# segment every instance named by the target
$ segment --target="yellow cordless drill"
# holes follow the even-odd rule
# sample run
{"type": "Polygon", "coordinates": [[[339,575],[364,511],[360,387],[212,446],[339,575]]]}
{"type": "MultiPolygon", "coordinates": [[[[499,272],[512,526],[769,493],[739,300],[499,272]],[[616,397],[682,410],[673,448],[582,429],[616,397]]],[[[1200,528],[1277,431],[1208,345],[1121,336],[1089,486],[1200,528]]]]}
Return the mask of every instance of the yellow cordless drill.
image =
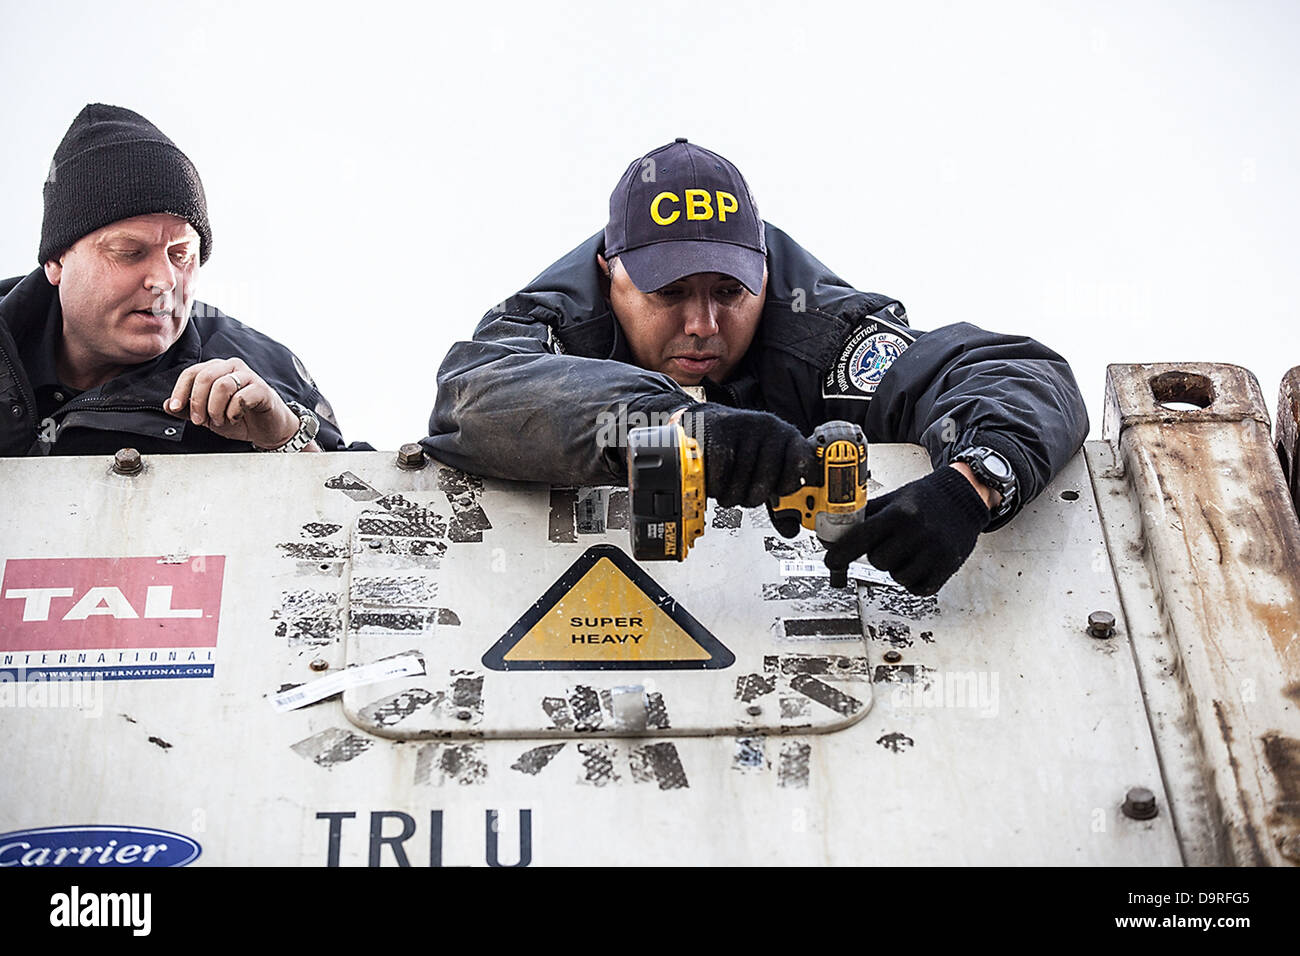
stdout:
{"type": "MultiPolygon", "coordinates": [[[[638,560],[685,560],[693,543],[704,533],[706,498],[703,452],[698,441],[688,436],[681,424],[671,424],[635,429],[629,433],[628,460],[630,527],[633,555],[638,560]]],[[[868,465],[866,440],[859,425],[834,420],[817,427],[810,439],[821,467],[808,484],[792,493],[769,502],[775,515],[798,515],[802,526],[815,532],[824,545],[838,540],[862,520],[867,500],[868,465]]],[[[832,586],[847,587],[847,572],[832,572],[832,586]]]]}

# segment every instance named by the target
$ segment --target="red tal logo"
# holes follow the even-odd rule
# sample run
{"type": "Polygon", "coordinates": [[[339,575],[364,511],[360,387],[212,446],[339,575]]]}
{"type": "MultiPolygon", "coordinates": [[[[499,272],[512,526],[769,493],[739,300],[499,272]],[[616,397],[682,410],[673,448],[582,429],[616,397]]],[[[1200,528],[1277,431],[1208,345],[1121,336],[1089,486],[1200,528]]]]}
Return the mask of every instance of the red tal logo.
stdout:
{"type": "Polygon", "coordinates": [[[224,566],[224,556],[179,557],[7,559],[0,582],[0,651],[47,651],[86,648],[216,647],[224,566]]]}

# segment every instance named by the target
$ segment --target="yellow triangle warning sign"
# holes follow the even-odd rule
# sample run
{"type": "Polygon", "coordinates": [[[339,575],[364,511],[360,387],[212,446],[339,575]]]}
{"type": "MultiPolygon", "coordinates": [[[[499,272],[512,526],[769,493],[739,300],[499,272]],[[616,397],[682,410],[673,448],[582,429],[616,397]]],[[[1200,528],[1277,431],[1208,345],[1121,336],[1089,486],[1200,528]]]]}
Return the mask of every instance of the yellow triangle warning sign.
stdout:
{"type": "Polygon", "coordinates": [[[713,669],[729,667],[735,656],[637,565],[626,553],[613,545],[601,544],[588,549],[481,659],[486,667],[496,670],[598,670],[713,669]]]}

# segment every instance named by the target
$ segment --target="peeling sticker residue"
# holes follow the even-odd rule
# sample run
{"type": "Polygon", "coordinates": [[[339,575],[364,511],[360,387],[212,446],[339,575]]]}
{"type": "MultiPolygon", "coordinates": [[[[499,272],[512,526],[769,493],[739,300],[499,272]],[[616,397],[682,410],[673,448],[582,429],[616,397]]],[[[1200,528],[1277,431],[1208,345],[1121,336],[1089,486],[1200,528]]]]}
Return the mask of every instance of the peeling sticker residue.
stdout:
{"type": "Polygon", "coordinates": [[[750,737],[736,737],[735,742],[735,750],[732,763],[732,768],[745,772],[753,772],[767,769],[769,765],[765,755],[766,736],[752,736],[750,737]]]}
{"type": "Polygon", "coordinates": [[[350,761],[371,747],[373,741],[350,731],[337,728],[330,728],[291,745],[291,749],[296,753],[320,766],[329,768],[336,764],[350,761]]]}
{"type": "Polygon", "coordinates": [[[477,543],[482,541],[482,531],[493,528],[479,501],[484,488],[482,479],[455,469],[443,466],[438,469],[438,485],[450,501],[453,513],[448,532],[450,540],[457,543],[477,543]]]}
{"type": "Polygon", "coordinates": [[[321,538],[329,536],[341,530],[342,525],[329,523],[312,522],[303,525],[302,530],[306,536],[314,538],[321,538]]]}
{"type": "Polygon", "coordinates": [[[566,745],[562,743],[537,747],[526,751],[511,765],[512,769],[534,776],[547,766],[550,762],[566,745]]]}
{"type": "MultiPolygon", "coordinates": [[[[365,547],[370,551],[377,554],[427,559],[439,559],[446,551],[447,545],[444,541],[428,538],[419,538],[375,536],[365,539],[365,547]]],[[[438,568],[438,560],[426,561],[419,564],[438,568]]]]}
{"type": "Polygon", "coordinates": [[[747,703],[774,691],[776,686],[776,678],[766,678],[758,674],[748,674],[738,677],[736,683],[735,698],[747,703]]]}
{"type": "Polygon", "coordinates": [[[427,509],[419,508],[402,512],[380,511],[367,511],[357,517],[357,529],[359,534],[376,536],[439,539],[446,537],[449,523],[445,517],[427,509]]]}
{"type": "Polygon", "coordinates": [[[792,689],[844,716],[849,716],[861,709],[863,705],[861,701],[807,674],[801,674],[792,678],[790,682],[792,689]]]}
{"type": "Polygon", "coordinates": [[[883,736],[877,739],[876,743],[895,753],[900,753],[914,745],[914,740],[904,734],[895,732],[883,736]]]}
{"type": "Polygon", "coordinates": [[[647,718],[646,727],[653,729],[670,729],[670,723],[665,701],[661,692],[651,692],[646,695],[647,718]]]}
{"type": "Polygon", "coordinates": [[[440,621],[440,609],[416,611],[354,610],[349,617],[349,631],[366,636],[396,636],[409,637],[419,634],[427,634],[432,632],[435,624],[440,621]]]}
{"type": "Polygon", "coordinates": [[[543,710],[557,729],[568,730],[573,728],[574,722],[570,714],[567,700],[555,697],[547,697],[542,700],[541,705],[543,710]]]}
{"type": "Polygon", "coordinates": [[[342,631],[342,617],[337,593],[317,591],[311,588],[281,592],[281,606],[272,612],[271,619],[279,622],[274,631],[276,637],[286,637],[290,646],[303,644],[322,645],[333,643],[342,631]]]}
{"type": "Polygon", "coordinates": [[[617,782],[621,779],[614,769],[614,762],[617,752],[613,745],[601,742],[580,743],[577,748],[583,758],[582,762],[586,773],[580,782],[600,787],[617,782]]]}
{"type": "Polygon", "coordinates": [[[929,676],[933,669],[921,664],[882,664],[875,667],[872,679],[874,683],[898,683],[902,684],[921,683],[928,688],[932,682],[929,676]]]}
{"type": "Polygon", "coordinates": [[[811,637],[822,638],[851,637],[858,640],[863,634],[863,626],[859,617],[854,617],[814,618],[783,618],[782,623],[784,636],[788,638],[800,638],[811,637]]]}
{"type": "Polygon", "coordinates": [[[569,700],[572,708],[575,730],[582,731],[594,730],[602,725],[603,721],[598,693],[590,687],[579,685],[572,689],[569,700]]]}
{"type": "Polygon", "coordinates": [[[417,753],[414,781],[415,785],[443,786],[449,782],[464,786],[485,784],[488,774],[488,766],[483,757],[484,745],[480,742],[457,744],[430,743],[423,745],[417,753]]]}
{"type": "Polygon", "coordinates": [[[737,507],[727,507],[719,506],[715,508],[712,525],[716,529],[738,529],[741,525],[743,510],[737,507]]]}
{"type": "Polygon", "coordinates": [[[341,491],[353,500],[362,501],[374,500],[380,497],[380,493],[361,479],[351,472],[346,471],[339,475],[332,477],[325,482],[325,488],[341,491]]]}
{"type": "Polygon", "coordinates": [[[550,504],[548,524],[548,540],[553,543],[575,543],[577,539],[575,512],[577,497],[577,490],[572,488],[552,487],[550,493],[550,504]]]}
{"type": "Polygon", "coordinates": [[[806,743],[792,740],[783,742],[779,755],[778,786],[785,788],[807,788],[809,783],[809,761],[812,747],[806,743]]]}
{"type": "Polygon", "coordinates": [[[911,647],[913,643],[910,627],[901,621],[883,620],[876,620],[865,624],[868,639],[886,642],[895,647],[911,647]]]}
{"type": "Polygon", "coordinates": [[[629,510],[627,489],[616,489],[610,491],[607,519],[607,531],[622,530],[626,531],[628,527],[628,520],[629,510]]]}
{"type": "Polygon", "coordinates": [[[578,534],[604,534],[606,529],[606,518],[609,489],[605,487],[583,487],[578,489],[575,507],[575,521],[578,534]]]}
{"type": "Polygon", "coordinates": [[[831,585],[828,577],[790,577],[779,583],[762,583],[761,596],[764,601],[789,600],[797,601],[795,608],[801,612],[815,614],[834,614],[847,616],[857,612],[857,602],[854,588],[836,588],[831,585]]]}
{"type": "Polygon", "coordinates": [[[290,542],[280,543],[275,546],[284,552],[284,556],[301,560],[321,561],[346,559],[350,553],[348,545],[342,542],[312,541],[308,542],[290,542]]]}
{"type": "Polygon", "coordinates": [[[863,591],[863,611],[879,611],[914,620],[920,620],[938,615],[940,611],[937,596],[918,596],[912,594],[898,584],[865,581],[862,585],[863,591]]]}
{"type": "Polygon", "coordinates": [[[864,657],[840,655],[764,655],[764,669],[768,674],[777,673],[786,676],[801,675],[825,675],[834,678],[859,679],[870,672],[870,664],[864,657]]]}
{"type": "Polygon", "coordinates": [[[781,719],[790,720],[811,716],[811,702],[807,697],[782,695],[779,700],[781,719]]]}
{"type": "Polygon", "coordinates": [[[683,789],[689,786],[675,744],[667,741],[633,749],[629,755],[629,759],[632,776],[635,782],[643,782],[656,781],[660,790],[683,789]]]}
{"type": "Polygon", "coordinates": [[[484,678],[482,673],[471,670],[451,670],[452,707],[467,709],[482,713],[482,693],[484,678]]]}
{"type": "Polygon", "coordinates": [[[420,608],[432,606],[437,598],[437,583],[426,577],[414,576],[386,575],[362,576],[354,572],[350,587],[350,601],[354,604],[377,604],[385,608],[420,608]]]}
{"type": "Polygon", "coordinates": [[[420,708],[435,702],[440,696],[422,688],[418,688],[397,693],[376,701],[358,710],[358,716],[364,721],[386,727],[395,725],[420,708]]]}
{"type": "Polygon", "coordinates": [[[800,536],[793,539],[787,539],[774,535],[764,537],[764,547],[774,558],[788,560],[796,560],[812,556],[819,560],[825,555],[825,549],[814,536],[800,536]]]}

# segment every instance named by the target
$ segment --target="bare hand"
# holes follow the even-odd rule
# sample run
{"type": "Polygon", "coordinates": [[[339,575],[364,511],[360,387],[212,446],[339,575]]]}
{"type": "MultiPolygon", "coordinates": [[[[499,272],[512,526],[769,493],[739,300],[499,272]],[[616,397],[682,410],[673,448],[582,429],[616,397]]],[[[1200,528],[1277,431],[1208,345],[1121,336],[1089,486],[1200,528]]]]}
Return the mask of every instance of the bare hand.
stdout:
{"type": "Polygon", "coordinates": [[[300,423],[298,416],[289,408],[279,394],[239,358],[212,359],[183,369],[170,398],[164,404],[164,410],[177,418],[188,418],[193,424],[205,427],[227,439],[250,442],[261,448],[276,448],[286,443],[297,433],[300,423]]]}

